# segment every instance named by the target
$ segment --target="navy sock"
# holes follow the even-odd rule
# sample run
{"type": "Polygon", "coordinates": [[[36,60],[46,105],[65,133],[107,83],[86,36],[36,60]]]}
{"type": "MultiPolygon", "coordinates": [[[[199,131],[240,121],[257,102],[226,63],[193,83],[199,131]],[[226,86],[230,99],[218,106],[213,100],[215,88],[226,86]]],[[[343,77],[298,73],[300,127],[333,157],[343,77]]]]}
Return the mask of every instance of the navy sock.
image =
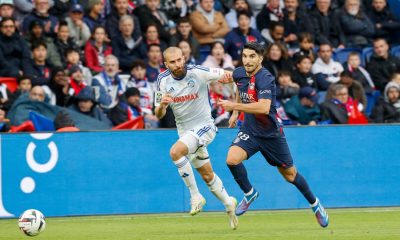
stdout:
{"type": "Polygon", "coordinates": [[[245,166],[242,164],[244,163],[241,163],[237,165],[228,165],[229,168],[235,180],[238,184],[244,193],[247,193],[251,191],[252,187],[252,186],[247,176],[247,172],[245,166]]]}
{"type": "Polygon", "coordinates": [[[316,200],[316,198],[309,187],[305,179],[301,174],[297,172],[296,176],[292,184],[295,185],[298,189],[300,191],[310,204],[314,204],[316,200]]]}

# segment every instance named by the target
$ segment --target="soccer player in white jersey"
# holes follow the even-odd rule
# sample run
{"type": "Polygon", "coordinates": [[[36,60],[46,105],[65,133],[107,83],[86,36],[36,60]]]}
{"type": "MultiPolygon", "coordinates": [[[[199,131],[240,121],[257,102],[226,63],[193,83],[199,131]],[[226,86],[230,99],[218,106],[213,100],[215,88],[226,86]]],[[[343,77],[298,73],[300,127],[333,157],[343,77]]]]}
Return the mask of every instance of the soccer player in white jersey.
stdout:
{"type": "Polygon", "coordinates": [[[164,62],[167,70],[159,74],[157,82],[157,90],[155,98],[156,107],[155,111],[156,115],[159,119],[163,118],[166,113],[167,106],[170,106],[173,111],[178,130],[179,140],[170,148],[170,156],[176,166],[181,177],[185,184],[189,189],[191,197],[191,207],[190,214],[194,215],[201,211],[206,201],[199,191],[196,182],[193,172],[192,167],[196,168],[210,190],[224,205],[229,218],[230,228],[236,229],[239,221],[235,215],[235,210],[237,203],[236,199],[229,196],[225,189],[221,180],[213,171],[206,146],[212,142],[216,134],[217,129],[213,122],[208,94],[208,83],[232,77],[231,72],[226,72],[222,69],[210,69],[199,66],[189,65],[185,65],[185,59],[180,49],[175,47],[170,47],[164,51],[164,62]]]}

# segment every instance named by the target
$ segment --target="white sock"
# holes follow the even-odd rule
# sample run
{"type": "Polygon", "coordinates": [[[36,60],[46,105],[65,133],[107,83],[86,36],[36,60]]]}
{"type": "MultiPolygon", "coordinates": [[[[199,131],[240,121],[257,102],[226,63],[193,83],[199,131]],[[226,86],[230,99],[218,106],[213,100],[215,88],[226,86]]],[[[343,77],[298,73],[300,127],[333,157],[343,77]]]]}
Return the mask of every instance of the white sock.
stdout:
{"type": "Polygon", "coordinates": [[[319,202],[318,198],[317,197],[315,203],[311,204],[310,207],[315,207],[319,202]]]}
{"type": "Polygon", "coordinates": [[[232,205],[232,201],[225,188],[224,187],[222,182],[220,178],[214,173],[214,177],[212,181],[209,183],[207,183],[208,186],[210,190],[223,204],[226,208],[231,205],[232,205]]]}
{"type": "Polygon", "coordinates": [[[195,197],[200,194],[195,179],[192,168],[187,157],[185,156],[180,159],[172,162],[177,166],[179,174],[187,187],[189,188],[190,193],[193,198],[193,196],[195,197]]]}

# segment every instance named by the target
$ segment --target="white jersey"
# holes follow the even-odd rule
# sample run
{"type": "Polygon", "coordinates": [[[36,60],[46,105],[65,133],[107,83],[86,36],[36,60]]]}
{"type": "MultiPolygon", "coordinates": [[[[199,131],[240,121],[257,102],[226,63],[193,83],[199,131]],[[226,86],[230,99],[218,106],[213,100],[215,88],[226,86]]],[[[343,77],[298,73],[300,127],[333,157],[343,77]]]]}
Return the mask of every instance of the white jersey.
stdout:
{"type": "Polygon", "coordinates": [[[169,69],[159,74],[157,81],[157,91],[161,92],[163,95],[168,93],[172,96],[173,102],[169,105],[172,109],[175,117],[179,136],[180,135],[187,131],[192,129],[196,126],[201,125],[213,124],[213,119],[211,115],[211,108],[209,98],[209,92],[208,85],[210,82],[219,80],[224,75],[224,70],[217,68],[208,68],[196,65],[186,65],[187,73],[183,78],[179,79],[174,78],[169,69]]]}

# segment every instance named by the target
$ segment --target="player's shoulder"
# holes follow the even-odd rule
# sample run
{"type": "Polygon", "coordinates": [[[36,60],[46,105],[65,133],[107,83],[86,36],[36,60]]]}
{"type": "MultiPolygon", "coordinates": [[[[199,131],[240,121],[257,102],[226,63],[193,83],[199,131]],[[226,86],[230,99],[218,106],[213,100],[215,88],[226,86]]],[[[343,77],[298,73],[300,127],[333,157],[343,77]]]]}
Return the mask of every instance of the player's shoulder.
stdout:
{"type": "Polygon", "coordinates": [[[199,65],[196,65],[188,64],[186,67],[187,70],[189,71],[204,72],[210,72],[210,68],[199,65]]]}
{"type": "Polygon", "coordinates": [[[257,72],[256,76],[256,80],[260,80],[259,79],[263,81],[273,81],[275,78],[269,70],[268,70],[264,67],[263,67],[257,72]]]}
{"type": "Polygon", "coordinates": [[[233,71],[232,76],[234,80],[235,81],[239,81],[241,78],[246,77],[247,77],[245,69],[243,66],[237,68],[233,71]]]}
{"type": "Polygon", "coordinates": [[[171,73],[169,69],[164,70],[163,72],[159,73],[158,77],[157,78],[157,89],[159,89],[161,82],[165,81],[167,78],[171,77],[171,73]]]}

